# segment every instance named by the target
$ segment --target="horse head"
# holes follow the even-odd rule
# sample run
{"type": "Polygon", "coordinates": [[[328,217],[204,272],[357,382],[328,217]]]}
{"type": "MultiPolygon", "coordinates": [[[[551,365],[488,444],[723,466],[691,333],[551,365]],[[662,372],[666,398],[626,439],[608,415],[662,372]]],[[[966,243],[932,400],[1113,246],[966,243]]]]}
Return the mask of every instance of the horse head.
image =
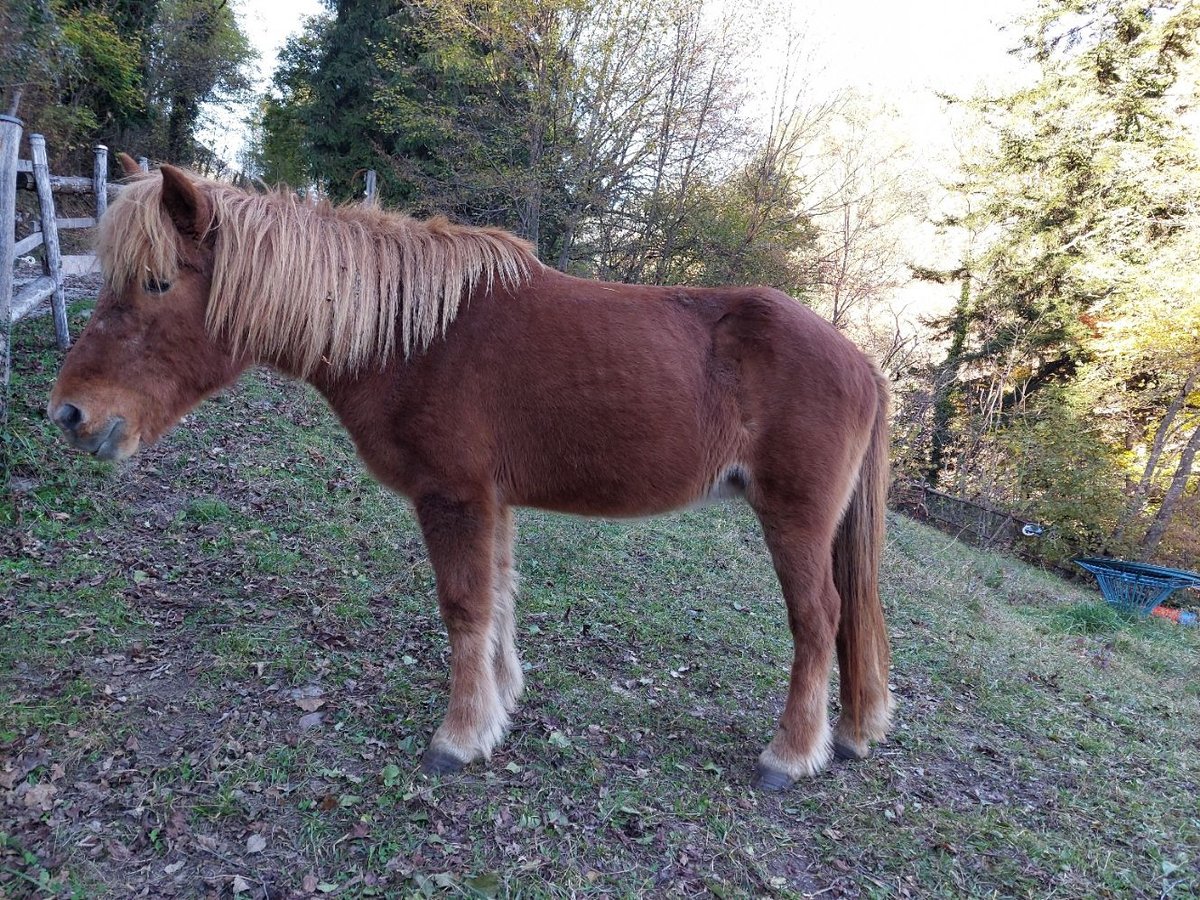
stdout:
{"type": "Polygon", "coordinates": [[[101,222],[98,246],[105,282],[90,320],[66,358],[50,397],[47,413],[73,446],[103,459],[123,459],[135,453],[142,444],[154,442],[202,399],[235,380],[246,365],[206,329],[206,312],[213,272],[214,210],[194,179],[172,166],[162,166],[161,174],[146,175],[128,184],[101,222]]]}

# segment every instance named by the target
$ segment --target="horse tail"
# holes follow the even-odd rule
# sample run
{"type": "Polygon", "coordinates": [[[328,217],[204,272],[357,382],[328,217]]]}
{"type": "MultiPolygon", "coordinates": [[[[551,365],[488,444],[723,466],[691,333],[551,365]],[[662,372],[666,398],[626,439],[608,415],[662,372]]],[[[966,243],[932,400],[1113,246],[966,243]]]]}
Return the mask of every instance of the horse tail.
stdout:
{"type": "Polygon", "coordinates": [[[889,728],[893,702],[888,685],[890,652],[878,582],[880,560],[885,540],[885,517],[889,467],[889,423],[890,393],[885,377],[876,368],[875,377],[878,398],[869,444],[858,474],[857,483],[834,540],[833,567],[835,585],[841,599],[837,645],[842,713],[835,734],[835,749],[843,756],[866,757],[870,741],[882,739],[889,728]]]}

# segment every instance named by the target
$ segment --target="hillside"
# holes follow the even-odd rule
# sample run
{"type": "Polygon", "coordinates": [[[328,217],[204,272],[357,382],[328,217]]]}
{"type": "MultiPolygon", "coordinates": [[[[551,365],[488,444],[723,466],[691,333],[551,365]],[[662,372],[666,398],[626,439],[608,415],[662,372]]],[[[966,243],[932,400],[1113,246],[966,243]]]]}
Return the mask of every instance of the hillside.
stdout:
{"type": "Polygon", "coordinates": [[[314,393],[257,371],[130,464],[114,468],[66,451],[42,413],[58,360],[45,319],[18,324],[8,486],[0,532],[0,895],[265,895],[634,896],[1194,896],[1200,889],[1200,633],[1158,621],[1122,622],[1092,593],[893,515],[883,573],[900,707],[896,735],[866,763],[844,764],[779,796],[749,790],[756,755],[774,728],[790,650],[781,598],[753,517],[743,505],[717,506],[651,521],[612,524],[525,512],[519,517],[519,639],[529,683],[513,732],[491,762],[438,783],[414,775],[447,693],[446,641],[437,616],[433,579],[409,510],[360,471],[348,441],[314,393]]]}

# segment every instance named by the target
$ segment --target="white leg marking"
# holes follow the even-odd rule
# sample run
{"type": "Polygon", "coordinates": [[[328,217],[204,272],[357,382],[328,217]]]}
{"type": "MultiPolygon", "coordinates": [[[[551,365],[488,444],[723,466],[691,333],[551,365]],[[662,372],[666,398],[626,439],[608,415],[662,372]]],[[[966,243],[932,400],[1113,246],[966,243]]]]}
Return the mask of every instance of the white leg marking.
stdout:
{"type": "Polygon", "coordinates": [[[491,637],[491,649],[500,701],[507,712],[512,712],[523,689],[524,683],[523,671],[515,642],[515,599],[518,581],[517,573],[509,567],[498,573],[491,637]]]}
{"type": "Polygon", "coordinates": [[[491,641],[490,634],[479,636],[465,636],[451,640],[451,690],[450,707],[444,720],[433,736],[431,748],[445,751],[464,762],[490,758],[491,752],[502,740],[508,728],[508,716],[500,699],[490,653],[491,641]]]}
{"type": "Polygon", "coordinates": [[[769,746],[760,754],[759,762],[763,767],[784,773],[793,780],[815,776],[827,766],[833,754],[832,735],[828,722],[824,721],[820,733],[809,751],[794,758],[784,758],[776,748],[782,744],[781,737],[778,733],[769,746]]]}

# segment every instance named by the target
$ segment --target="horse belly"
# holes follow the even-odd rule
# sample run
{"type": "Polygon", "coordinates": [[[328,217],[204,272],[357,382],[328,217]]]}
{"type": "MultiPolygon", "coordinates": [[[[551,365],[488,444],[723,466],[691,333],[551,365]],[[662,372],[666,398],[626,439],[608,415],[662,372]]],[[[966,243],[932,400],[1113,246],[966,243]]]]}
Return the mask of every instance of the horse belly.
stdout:
{"type": "Polygon", "coordinates": [[[719,471],[730,463],[734,453],[727,436],[730,429],[700,391],[676,381],[660,390],[612,390],[591,402],[577,395],[572,403],[554,402],[525,406],[521,414],[529,420],[526,428],[509,430],[512,439],[505,454],[511,479],[507,491],[513,503],[584,515],[623,517],[647,516],[693,504],[708,494],[719,471]]]}

